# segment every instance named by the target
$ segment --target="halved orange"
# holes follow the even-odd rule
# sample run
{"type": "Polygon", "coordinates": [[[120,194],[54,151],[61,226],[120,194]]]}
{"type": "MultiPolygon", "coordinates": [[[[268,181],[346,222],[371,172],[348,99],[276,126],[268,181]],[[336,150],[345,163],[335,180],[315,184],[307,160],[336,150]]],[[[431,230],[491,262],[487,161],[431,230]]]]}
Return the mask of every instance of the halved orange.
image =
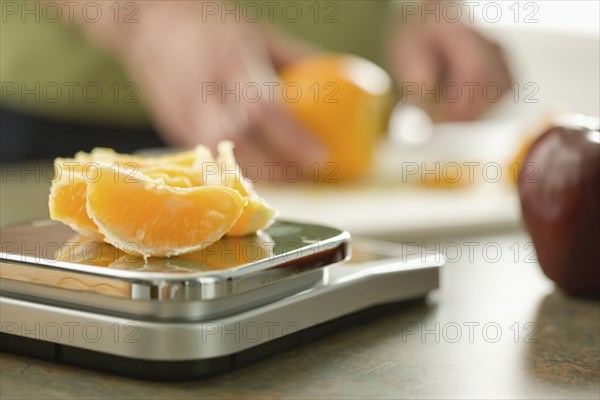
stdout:
{"type": "Polygon", "coordinates": [[[188,188],[171,187],[160,180],[153,180],[139,171],[131,175],[120,167],[114,168],[101,163],[98,169],[98,179],[87,184],[87,212],[107,241],[124,252],[145,256],[172,256],[192,252],[206,247],[223,237],[233,226],[242,213],[247,201],[238,191],[225,186],[203,186],[188,188]]]}
{"type": "Polygon", "coordinates": [[[376,142],[385,131],[391,108],[391,97],[392,81],[388,74],[374,63],[356,56],[343,54],[320,54],[313,57],[307,57],[289,65],[280,72],[282,82],[296,87],[298,96],[286,102],[291,112],[317,136],[327,148],[329,155],[329,162],[318,165],[319,173],[315,178],[324,182],[336,182],[340,180],[352,180],[365,177],[369,169],[373,156],[376,142]]]}

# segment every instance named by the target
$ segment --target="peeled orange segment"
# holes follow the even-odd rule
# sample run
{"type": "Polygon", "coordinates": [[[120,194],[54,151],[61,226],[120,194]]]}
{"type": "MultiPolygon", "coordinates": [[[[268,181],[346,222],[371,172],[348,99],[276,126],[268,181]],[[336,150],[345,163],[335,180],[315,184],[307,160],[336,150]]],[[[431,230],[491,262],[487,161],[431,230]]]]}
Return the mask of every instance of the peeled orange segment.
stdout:
{"type": "MultiPolygon", "coordinates": [[[[94,148],[90,153],[78,152],[75,156],[75,160],[83,163],[88,162],[96,162],[100,161],[110,164],[114,163],[123,164],[133,164],[141,168],[148,166],[154,166],[158,164],[171,164],[189,167],[193,166],[199,153],[198,149],[194,149],[186,151],[174,153],[170,153],[156,157],[147,157],[118,153],[109,148],[94,148]]],[[[207,150],[204,146],[197,146],[207,150]]]]}
{"type": "Polygon", "coordinates": [[[80,152],[73,158],[56,158],[55,163],[56,177],[51,189],[49,204],[51,218],[65,223],[78,232],[94,240],[104,240],[131,254],[146,256],[167,256],[187,253],[205,247],[226,234],[230,236],[245,236],[270,227],[278,213],[262,199],[256,195],[252,183],[244,178],[235,160],[232,142],[222,142],[219,146],[218,159],[214,159],[209,149],[199,145],[193,150],[157,157],[142,157],[117,153],[111,149],[97,148],[88,153],[80,152]]]}
{"type": "Polygon", "coordinates": [[[153,172],[145,174],[152,179],[160,180],[164,183],[168,185],[173,187],[184,188],[189,188],[194,186],[191,181],[187,176],[177,175],[168,174],[163,172],[153,172]]]}
{"type": "Polygon", "coordinates": [[[256,233],[257,231],[265,229],[273,224],[278,214],[276,210],[269,206],[262,198],[256,196],[254,197],[248,197],[248,202],[245,207],[242,214],[227,234],[227,236],[243,236],[256,233]]]}
{"type": "MultiPolygon", "coordinates": [[[[156,161],[159,163],[170,164],[182,166],[187,167],[192,167],[196,160],[199,153],[197,149],[193,149],[187,151],[168,154],[158,157],[154,158],[149,158],[150,161],[156,161]]],[[[204,146],[198,146],[198,148],[203,148],[207,150],[204,146]]]]}
{"type": "Polygon", "coordinates": [[[162,179],[167,184],[174,187],[187,188],[195,186],[202,186],[202,174],[196,173],[188,168],[175,165],[158,165],[155,167],[144,168],[143,172],[145,175],[153,179],[162,179]]]}
{"type": "Polygon", "coordinates": [[[98,169],[98,179],[87,184],[87,212],[107,241],[125,252],[145,256],[171,256],[192,252],[206,247],[223,237],[233,226],[242,213],[247,200],[235,190],[224,186],[206,186],[187,188],[170,187],[161,181],[152,179],[139,172],[132,175],[120,168],[110,168],[106,165],[101,165],[98,169]]]}
{"type": "Polygon", "coordinates": [[[220,170],[220,174],[222,178],[222,184],[231,187],[235,189],[244,196],[250,196],[255,194],[252,183],[243,176],[234,156],[233,150],[234,146],[232,142],[228,141],[219,142],[218,149],[218,156],[216,162],[220,170]]]}
{"type": "Polygon", "coordinates": [[[50,218],[54,220],[60,221],[68,225],[77,232],[81,234],[96,240],[101,240],[102,236],[99,232],[97,226],[87,214],[86,203],[87,182],[80,176],[76,176],[71,179],[59,180],[52,185],[49,200],[49,206],[50,218]]]}
{"type": "Polygon", "coordinates": [[[102,236],[92,219],[87,215],[86,202],[87,182],[95,179],[96,169],[100,162],[107,163],[114,169],[117,165],[129,168],[130,173],[136,171],[148,171],[149,176],[156,179],[160,178],[168,185],[179,187],[189,187],[201,185],[203,180],[201,171],[195,169],[194,165],[203,161],[215,162],[209,150],[203,146],[198,145],[196,149],[157,157],[143,157],[116,153],[113,149],[103,148],[95,148],[90,153],[78,152],[74,158],[57,158],[54,163],[55,167],[55,176],[50,195],[49,202],[50,217],[66,224],[81,234],[100,241],[102,236]]]}
{"type": "Polygon", "coordinates": [[[218,152],[217,163],[220,169],[224,184],[236,190],[242,195],[247,197],[248,201],[244,209],[242,214],[228,233],[227,236],[242,236],[252,234],[269,227],[275,220],[278,214],[276,210],[269,206],[267,202],[256,194],[251,181],[244,178],[234,156],[233,150],[234,144],[228,141],[223,141],[218,146],[218,152]]]}
{"type": "Polygon", "coordinates": [[[49,199],[49,213],[51,219],[63,222],[82,235],[87,236],[96,240],[101,240],[102,236],[99,232],[95,224],[87,214],[86,205],[86,197],[87,185],[83,171],[83,164],[72,159],[58,158],[54,161],[55,175],[54,181],[51,187],[49,199]]]}
{"type": "Polygon", "coordinates": [[[210,164],[206,163],[200,167],[187,167],[174,164],[160,164],[150,167],[144,167],[141,171],[146,175],[154,179],[162,178],[168,185],[179,187],[208,186],[220,186],[224,185],[220,174],[222,174],[213,160],[210,164]]]}

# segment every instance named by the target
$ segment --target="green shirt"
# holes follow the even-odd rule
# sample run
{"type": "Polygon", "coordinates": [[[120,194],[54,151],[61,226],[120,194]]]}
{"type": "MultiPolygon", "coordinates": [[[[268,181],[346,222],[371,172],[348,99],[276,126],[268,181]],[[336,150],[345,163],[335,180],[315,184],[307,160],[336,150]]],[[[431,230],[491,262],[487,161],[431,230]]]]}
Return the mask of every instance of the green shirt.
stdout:
{"type": "MultiPolygon", "coordinates": [[[[70,22],[66,7],[58,19],[55,2],[2,2],[2,14],[0,38],[0,73],[2,105],[34,114],[59,119],[141,126],[149,124],[149,120],[135,85],[114,58],[83,36],[77,24],[70,22]]],[[[261,12],[258,21],[277,24],[291,33],[331,51],[355,53],[381,64],[381,37],[388,5],[386,1],[373,0],[369,1],[286,1],[231,2],[226,10],[223,2],[212,2],[216,7],[217,16],[225,18],[238,18],[235,14],[225,14],[234,7],[231,3],[237,4],[239,18],[254,22],[261,12]]],[[[126,15],[134,9],[121,9],[126,15]]]]}

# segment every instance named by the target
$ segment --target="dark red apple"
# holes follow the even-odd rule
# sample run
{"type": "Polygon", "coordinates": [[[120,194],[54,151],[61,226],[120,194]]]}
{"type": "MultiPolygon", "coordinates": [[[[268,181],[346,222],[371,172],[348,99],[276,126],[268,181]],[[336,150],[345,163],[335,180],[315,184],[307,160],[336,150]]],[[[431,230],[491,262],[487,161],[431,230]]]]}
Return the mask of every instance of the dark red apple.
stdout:
{"type": "Polygon", "coordinates": [[[539,137],[531,146],[522,165],[518,183],[523,219],[535,245],[538,260],[545,274],[561,288],[570,294],[588,296],[600,295],[600,142],[599,119],[574,115],[558,118],[555,124],[539,137]]]}

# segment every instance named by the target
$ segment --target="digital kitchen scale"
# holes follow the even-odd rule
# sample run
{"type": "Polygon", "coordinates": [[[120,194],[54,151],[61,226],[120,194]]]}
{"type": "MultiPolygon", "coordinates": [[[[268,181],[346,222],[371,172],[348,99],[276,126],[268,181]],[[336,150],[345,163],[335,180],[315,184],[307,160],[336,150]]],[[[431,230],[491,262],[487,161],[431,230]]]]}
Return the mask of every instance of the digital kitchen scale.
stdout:
{"type": "Polygon", "coordinates": [[[413,299],[419,299],[438,286],[442,256],[434,254],[409,256],[400,252],[400,246],[383,242],[354,240],[350,251],[350,235],[346,232],[323,226],[281,221],[257,235],[240,238],[225,238],[199,252],[173,258],[138,258],[105,243],[95,242],[77,235],[65,225],[51,221],[40,221],[0,230],[0,350],[42,358],[145,379],[176,380],[189,379],[221,373],[303,343],[348,325],[354,318],[413,299]]]}

